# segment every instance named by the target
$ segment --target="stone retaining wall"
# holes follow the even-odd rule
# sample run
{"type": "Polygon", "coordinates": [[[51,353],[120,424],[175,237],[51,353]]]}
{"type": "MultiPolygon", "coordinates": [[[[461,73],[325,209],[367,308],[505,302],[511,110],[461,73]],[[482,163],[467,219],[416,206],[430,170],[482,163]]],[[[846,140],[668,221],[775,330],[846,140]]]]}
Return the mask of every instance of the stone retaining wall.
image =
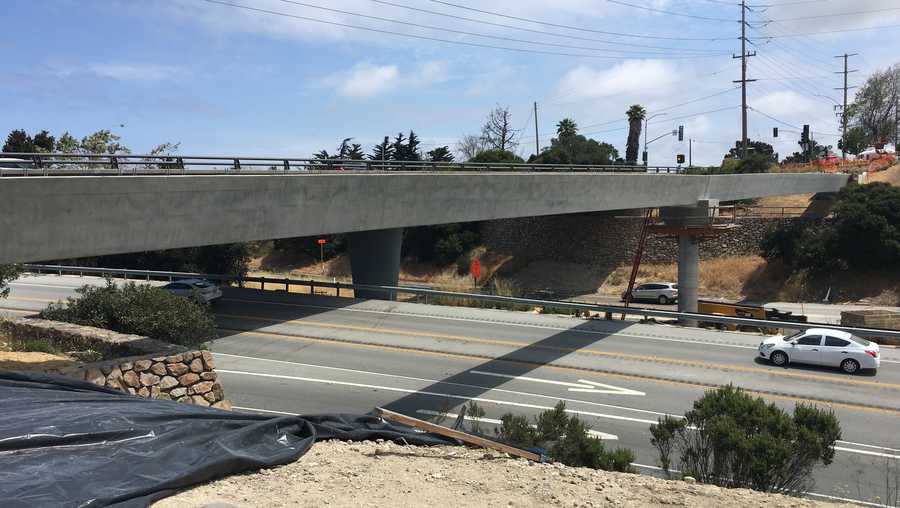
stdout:
{"type": "Polygon", "coordinates": [[[0,330],[12,341],[44,340],[65,351],[91,350],[101,353],[106,360],[50,370],[46,373],[64,375],[146,398],[162,399],[226,409],[230,409],[231,403],[225,399],[223,389],[217,378],[214,359],[209,351],[190,350],[184,347],[136,335],[123,334],[103,329],[47,320],[27,318],[2,318],[0,322],[0,330]]]}
{"type": "Polygon", "coordinates": [[[214,359],[210,351],[191,351],[168,356],[122,358],[70,367],[48,372],[72,377],[141,397],[168,400],[227,409],[231,409],[231,403],[224,398],[224,391],[217,378],[214,359]]]}
{"type": "MultiPolygon", "coordinates": [[[[639,237],[643,210],[623,210],[619,211],[496,220],[482,223],[482,240],[489,249],[529,260],[557,260],[606,267],[612,267],[631,262],[639,237]]],[[[707,259],[726,256],[755,255],[759,253],[760,242],[770,228],[779,223],[800,220],[810,223],[810,219],[747,218],[736,221],[739,226],[700,244],[700,258],[707,259]]],[[[673,263],[677,261],[677,242],[672,238],[650,236],[645,246],[643,263],[673,263]]]]}

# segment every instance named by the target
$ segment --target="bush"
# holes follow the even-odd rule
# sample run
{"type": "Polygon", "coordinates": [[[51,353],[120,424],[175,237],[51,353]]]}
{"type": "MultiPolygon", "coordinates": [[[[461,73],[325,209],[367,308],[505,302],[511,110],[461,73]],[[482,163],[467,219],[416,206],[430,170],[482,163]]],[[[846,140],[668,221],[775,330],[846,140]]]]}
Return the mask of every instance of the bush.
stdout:
{"type": "Polygon", "coordinates": [[[207,304],[179,297],[157,287],[132,282],[119,286],[108,280],[106,286],[84,286],[76,290],[79,296],[63,302],[51,304],[39,314],[41,318],[107,329],[122,333],[141,335],[167,342],[188,346],[195,346],[216,338],[216,326],[207,304]]]}
{"type": "Polygon", "coordinates": [[[681,419],[667,415],[651,426],[652,442],[659,452],[660,464],[668,474],[672,465],[673,453],[678,455],[678,467],[684,475],[693,477],[700,482],[735,488],[747,488],[768,492],[802,493],[812,485],[812,469],[818,464],[829,465],[834,458],[834,444],[841,436],[840,424],[832,411],[798,403],[792,415],[774,405],[748,395],[738,388],[728,385],[708,392],[694,403],[693,408],[681,419]]]}
{"type": "Polygon", "coordinates": [[[874,183],[862,186],[853,184],[841,190],[834,208],[834,217],[831,222],[820,225],[785,223],[779,225],[768,233],[761,244],[763,256],[769,259],[780,259],[794,269],[807,269],[820,273],[847,268],[867,269],[877,266],[897,266],[900,262],[900,205],[900,188],[881,183],[874,183]]]}
{"type": "Polygon", "coordinates": [[[576,417],[569,417],[565,409],[565,403],[561,401],[554,408],[543,412],[536,417],[535,424],[531,424],[526,417],[507,413],[501,417],[501,426],[496,432],[500,440],[526,448],[541,447],[549,450],[549,455],[553,460],[570,466],[626,472],[635,472],[631,466],[634,456],[632,450],[620,448],[612,451],[606,450],[601,440],[588,434],[589,428],[576,417]]]}
{"type": "Polygon", "coordinates": [[[734,168],[734,172],[739,174],[754,173],[764,173],[769,172],[769,170],[774,161],[771,156],[769,156],[762,154],[749,154],[747,157],[738,161],[734,168]]]}
{"type": "Polygon", "coordinates": [[[8,297],[9,291],[8,283],[18,278],[21,272],[21,268],[17,265],[0,265],[0,298],[8,297]]]}

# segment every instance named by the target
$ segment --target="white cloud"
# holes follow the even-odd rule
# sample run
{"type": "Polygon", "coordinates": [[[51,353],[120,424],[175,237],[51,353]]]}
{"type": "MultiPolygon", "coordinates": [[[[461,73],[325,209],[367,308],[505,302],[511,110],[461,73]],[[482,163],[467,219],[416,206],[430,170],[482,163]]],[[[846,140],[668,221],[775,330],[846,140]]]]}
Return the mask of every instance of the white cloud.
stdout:
{"type": "Polygon", "coordinates": [[[341,83],[338,88],[338,92],[342,95],[350,97],[370,97],[381,94],[396,88],[399,77],[399,72],[397,67],[393,65],[377,66],[367,62],[362,62],[357,64],[347,72],[346,76],[341,79],[341,83]]]}
{"type": "Polygon", "coordinates": [[[443,61],[431,60],[419,64],[413,69],[403,73],[397,65],[376,65],[368,61],[363,61],[356,64],[346,72],[336,78],[329,78],[323,81],[328,86],[336,87],[339,94],[347,97],[368,98],[409,88],[424,88],[445,82],[449,79],[448,64],[443,61]]]}
{"type": "Polygon", "coordinates": [[[597,69],[584,65],[573,68],[562,77],[557,86],[557,94],[562,97],[577,99],[599,98],[623,94],[641,95],[647,97],[667,95],[671,90],[671,86],[677,79],[677,72],[671,64],[657,60],[627,60],[610,68],[604,69],[597,69]]]}
{"type": "Polygon", "coordinates": [[[804,116],[814,112],[821,111],[821,105],[809,98],[789,90],[771,92],[756,99],[749,99],[749,106],[756,108],[762,112],[780,118],[785,118],[790,119],[804,116]]]}
{"type": "Polygon", "coordinates": [[[169,79],[182,72],[182,69],[172,66],[153,64],[124,64],[102,63],[90,65],[90,71],[98,77],[126,81],[159,81],[169,79]]]}

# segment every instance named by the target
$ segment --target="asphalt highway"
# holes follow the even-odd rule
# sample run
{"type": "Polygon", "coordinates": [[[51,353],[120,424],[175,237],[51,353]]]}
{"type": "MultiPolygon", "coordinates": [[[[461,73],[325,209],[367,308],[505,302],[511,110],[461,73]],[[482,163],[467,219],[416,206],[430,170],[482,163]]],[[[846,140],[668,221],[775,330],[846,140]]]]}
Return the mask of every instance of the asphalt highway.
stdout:
{"type": "MultiPolygon", "coordinates": [[[[473,399],[487,412],[482,422],[468,421],[492,432],[493,423],[508,412],[533,416],[563,400],[569,412],[585,420],[608,445],[634,449],[636,468],[657,475],[655,451],[650,443],[649,425],[665,414],[682,415],[707,388],[732,383],[787,409],[801,402],[833,408],[844,429],[833,464],[815,472],[816,484],[810,496],[852,500],[877,506],[885,496],[885,469],[900,464],[900,350],[882,346],[882,366],[878,372],[849,376],[832,369],[795,366],[781,369],[755,359],[760,336],[626,321],[591,321],[562,316],[376,301],[365,301],[226,287],[224,297],[215,306],[221,336],[212,346],[227,396],[242,410],[279,413],[367,412],[379,405],[420,418],[452,422],[461,405],[473,399]]],[[[75,288],[86,283],[101,284],[103,279],[30,275],[13,283],[10,298],[0,301],[1,313],[25,316],[73,293],[75,288]]]]}

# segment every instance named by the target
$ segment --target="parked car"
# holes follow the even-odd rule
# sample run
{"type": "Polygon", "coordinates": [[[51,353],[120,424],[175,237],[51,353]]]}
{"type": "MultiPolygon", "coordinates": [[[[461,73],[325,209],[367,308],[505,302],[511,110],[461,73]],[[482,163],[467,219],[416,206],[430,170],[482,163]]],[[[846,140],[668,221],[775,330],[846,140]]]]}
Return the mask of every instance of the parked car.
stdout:
{"type": "Polygon", "coordinates": [[[837,367],[850,375],[862,369],[878,369],[880,362],[880,353],[878,344],[856,336],[847,332],[823,328],[813,328],[788,336],[778,335],[765,339],[759,346],[759,356],[767,358],[774,364],[780,366],[796,363],[837,367]]]}
{"type": "MultiPolygon", "coordinates": [[[[658,282],[641,284],[635,287],[632,291],[632,301],[653,301],[662,304],[666,304],[675,303],[678,298],[678,285],[674,283],[658,282]]],[[[622,294],[621,300],[626,301],[627,292],[622,294]]]]}
{"type": "Polygon", "coordinates": [[[201,279],[183,279],[167,284],[161,288],[165,290],[182,297],[190,298],[195,296],[203,301],[208,303],[221,297],[222,293],[221,289],[213,283],[207,280],[201,279]]]}

